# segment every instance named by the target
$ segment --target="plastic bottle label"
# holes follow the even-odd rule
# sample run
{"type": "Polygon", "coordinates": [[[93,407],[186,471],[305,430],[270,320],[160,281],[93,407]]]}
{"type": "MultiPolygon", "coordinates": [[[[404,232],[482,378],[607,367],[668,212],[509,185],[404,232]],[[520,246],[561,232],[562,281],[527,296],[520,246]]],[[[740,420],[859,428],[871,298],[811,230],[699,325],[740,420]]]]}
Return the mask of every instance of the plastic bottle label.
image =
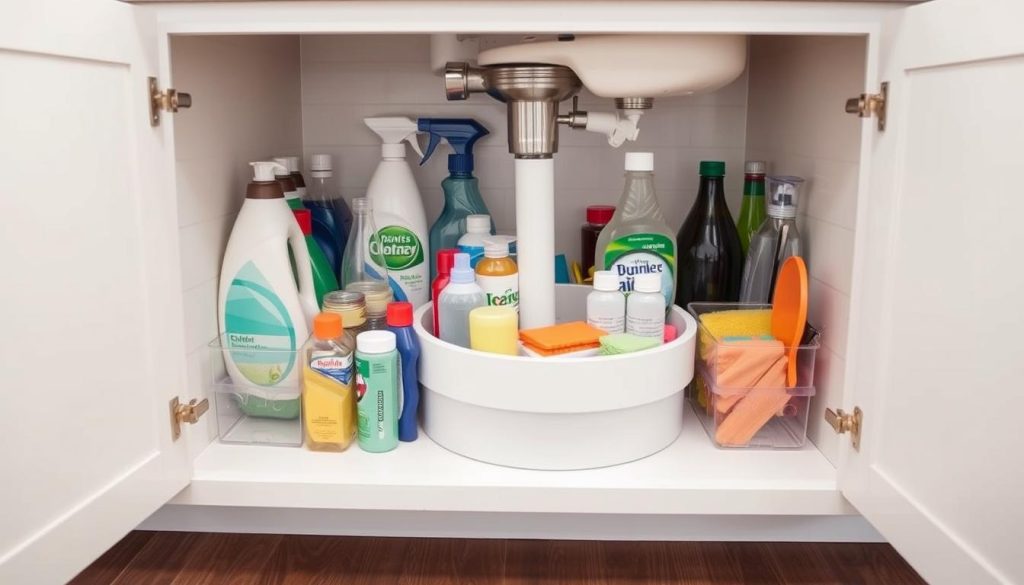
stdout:
{"type": "Polygon", "coordinates": [[[477,276],[476,281],[485,294],[488,306],[506,306],[514,309],[518,312],[519,300],[519,293],[518,274],[498,276],[477,276]]]}
{"type": "Polygon", "coordinates": [[[356,388],[359,443],[365,449],[371,451],[379,451],[393,448],[398,443],[398,396],[397,359],[382,356],[372,359],[356,358],[356,388]]]}
{"type": "Polygon", "coordinates": [[[396,292],[396,300],[408,300],[417,306],[425,302],[428,297],[427,284],[427,275],[424,265],[425,253],[420,238],[408,228],[398,225],[389,225],[377,230],[377,238],[370,240],[371,254],[380,257],[389,274],[392,286],[397,284],[402,290],[396,292]]]}
{"type": "Polygon", "coordinates": [[[459,252],[468,254],[470,257],[470,267],[475,269],[476,265],[484,258],[484,247],[482,246],[459,245],[458,248],[459,252]]]}
{"type": "Polygon", "coordinates": [[[664,320],[659,318],[649,318],[635,315],[631,315],[626,317],[626,333],[642,337],[649,337],[663,339],[664,335],[664,320]]]}
{"type": "Polygon", "coordinates": [[[617,316],[588,316],[587,321],[588,325],[602,330],[610,334],[624,333],[625,323],[625,315],[617,316]]]}
{"type": "Polygon", "coordinates": [[[352,371],[353,359],[351,355],[338,355],[337,353],[329,351],[316,351],[311,354],[310,368],[315,371],[342,384],[346,385],[350,383],[352,378],[352,371]]]}
{"type": "Polygon", "coordinates": [[[294,325],[285,306],[257,267],[251,261],[245,263],[232,280],[226,297],[225,310],[225,342],[234,365],[250,383],[264,386],[274,386],[288,377],[295,365],[296,357],[296,338],[294,325]]]}
{"type": "Polygon", "coordinates": [[[675,242],[661,234],[636,233],[619,238],[609,243],[605,251],[605,267],[618,277],[620,291],[627,294],[633,290],[635,277],[640,274],[660,274],[662,283],[661,288],[667,307],[672,305],[675,279],[674,272],[676,262],[675,255],[675,242]]]}

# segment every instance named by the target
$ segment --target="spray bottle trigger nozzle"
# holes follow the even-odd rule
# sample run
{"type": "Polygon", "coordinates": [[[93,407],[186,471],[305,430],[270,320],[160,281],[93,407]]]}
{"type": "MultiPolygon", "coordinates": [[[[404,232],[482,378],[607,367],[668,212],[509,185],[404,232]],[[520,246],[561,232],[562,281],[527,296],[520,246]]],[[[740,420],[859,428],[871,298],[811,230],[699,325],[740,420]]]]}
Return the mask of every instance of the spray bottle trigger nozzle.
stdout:
{"type": "Polygon", "coordinates": [[[425,154],[421,152],[420,153],[422,157],[420,164],[421,165],[425,164],[432,154],[440,142],[441,138],[439,135],[433,133],[429,133],[429,141],[427,149],[425,154]]]}
{"type": "Polygon", "coordinates": [[[415,152],[419,155],[425,159],[423,152],[420,147],[417,136],[419,135],[415,132],[408,135],[405,139],[412,147],[415,152]]]}

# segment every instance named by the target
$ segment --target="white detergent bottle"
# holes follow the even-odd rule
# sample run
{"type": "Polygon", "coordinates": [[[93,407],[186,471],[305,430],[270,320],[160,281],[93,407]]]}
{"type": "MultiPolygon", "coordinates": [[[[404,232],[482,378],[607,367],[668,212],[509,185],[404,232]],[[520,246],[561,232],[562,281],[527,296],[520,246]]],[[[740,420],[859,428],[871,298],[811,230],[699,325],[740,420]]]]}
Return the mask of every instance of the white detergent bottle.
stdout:
{"type": "Polygon", "coordinates": [[[279,164],[272,162],[253,162],[254,180],[247,186],[245,199],[232,229],[222,264],[218,301],[218,315],[225,349],[224,354],[227,371],[235,384],[249,386],[248,391],[255,396],[279,401],[284,399],[297,400],[301,368],[296,352],[310,335],[310,322],[306,314],[307,307],[316,307],[310,261],[304,236],[285,200],[283,190],[273,174],[279,164]],[[295,396],[289,397],[272,391],[260,397],[257,387],[266,387],[269,391],[278,386],[295,388],[295,396]],[[298,287],[289,260],[289,246],[293,253],[297,267],[308,267],[298,271],[298,287]]]}
{"type": "Polygon", "coordinates": [[[417,126],[416,121],[403,117],[364,118],[366,125],[382,138],[382,159],[371,178],[366,195],[372,206],[374,222],[377,227],[377,239],[396,301],[407,301],[417,308],[428,301],[430,293],[428,235],[426,219],[421,197],[411,169],[406,160],[405,140],[409,142],[417,153],[423,155],[416,140],[417,126]]]}

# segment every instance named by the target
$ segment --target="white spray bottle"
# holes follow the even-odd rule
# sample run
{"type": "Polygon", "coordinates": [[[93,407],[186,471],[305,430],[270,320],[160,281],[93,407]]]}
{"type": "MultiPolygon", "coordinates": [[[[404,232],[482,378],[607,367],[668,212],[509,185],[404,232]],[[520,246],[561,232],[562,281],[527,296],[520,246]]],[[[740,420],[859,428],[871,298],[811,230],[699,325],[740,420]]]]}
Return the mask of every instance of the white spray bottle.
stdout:
{"type": "Polygon", "coordinates": [[[430,292],[428,236],[427,224],[421,197],[410,167],[405,160],[406,154],[404,142],[408,142],[418,154],[423,155],[415,138],[418,130],[416,121],[403,117],[364,118],[368,127],[382,138],[382,160],[371,178],[366,195],[372,205],[374,221],[377,227],[377,241],[389,275],[390,284],[396,300],[407,300],[417,308],[428,301],[430,292]]]}
{"type": "MultiPolygon", "coordinates": [[[[227,371],[235,383],[250,388],[249,393],[259,395],[259,387],[294,387],[296,396],[287,396],[278,392],[256,397],[276,401],[298,400],[298,381],[301,369],[296,352],[310,335],[309,307],[316,308],[312,270],[297,270],[299,285],[295,282],[288,252],[291,246],[297,267],[311,266],[304,236],[285,200],[283,191],[273,172],[281,165],[273,162],[253,162],[254,180],[247,186],[245,199],[232,229],[222,264],[218,301],[219,324],[224,336],[224,354],[227,371]]],[[[262,415],[286,417],[280,413],[291,412],[290,408],[267,404],[268,411],[262,415]]],[[[257,401],[248,406],[258,409],[257,401]]]]}

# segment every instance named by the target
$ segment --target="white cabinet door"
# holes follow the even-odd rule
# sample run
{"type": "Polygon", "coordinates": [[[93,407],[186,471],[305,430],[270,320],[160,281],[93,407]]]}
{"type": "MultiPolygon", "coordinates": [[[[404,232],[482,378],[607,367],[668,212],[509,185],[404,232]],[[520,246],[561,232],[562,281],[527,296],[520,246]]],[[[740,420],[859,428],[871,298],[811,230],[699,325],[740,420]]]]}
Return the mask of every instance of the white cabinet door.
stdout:
{"type": "Polygon", "coordinates": [[[844,494],[930,582],[955,584],[1024,583],[1024,435],[1020,423],[1024,408],[1024,223],[1024,191],[1021,187],[1024,159],[1024,3],[1019,0],[938,0],[903,10],[886,25],[879,46],[881,67],[869,79],[889,82],[888,129],[878,133],[873,120],[865,122],[865,157],[871,165],[864,170],[851,328],[857,342],[850,363],[848,410],[860,405],[865,415],[860,451],[848,447],[842,459],[840,484],[844,494]]]}
{"type": "Polygon", "coordinates": [[[174,198],[163,191],[170,187],[168,130],[148,126],[147,75],[156,75],[157,36],[151,10],[108,0],[4,0],[0,28],[0,268],[0,389],[0,584],[64,582],[187,484],[190,466],[183,440],[171,441],[169,399],[183,390],[182,325],[174,198]]]}

